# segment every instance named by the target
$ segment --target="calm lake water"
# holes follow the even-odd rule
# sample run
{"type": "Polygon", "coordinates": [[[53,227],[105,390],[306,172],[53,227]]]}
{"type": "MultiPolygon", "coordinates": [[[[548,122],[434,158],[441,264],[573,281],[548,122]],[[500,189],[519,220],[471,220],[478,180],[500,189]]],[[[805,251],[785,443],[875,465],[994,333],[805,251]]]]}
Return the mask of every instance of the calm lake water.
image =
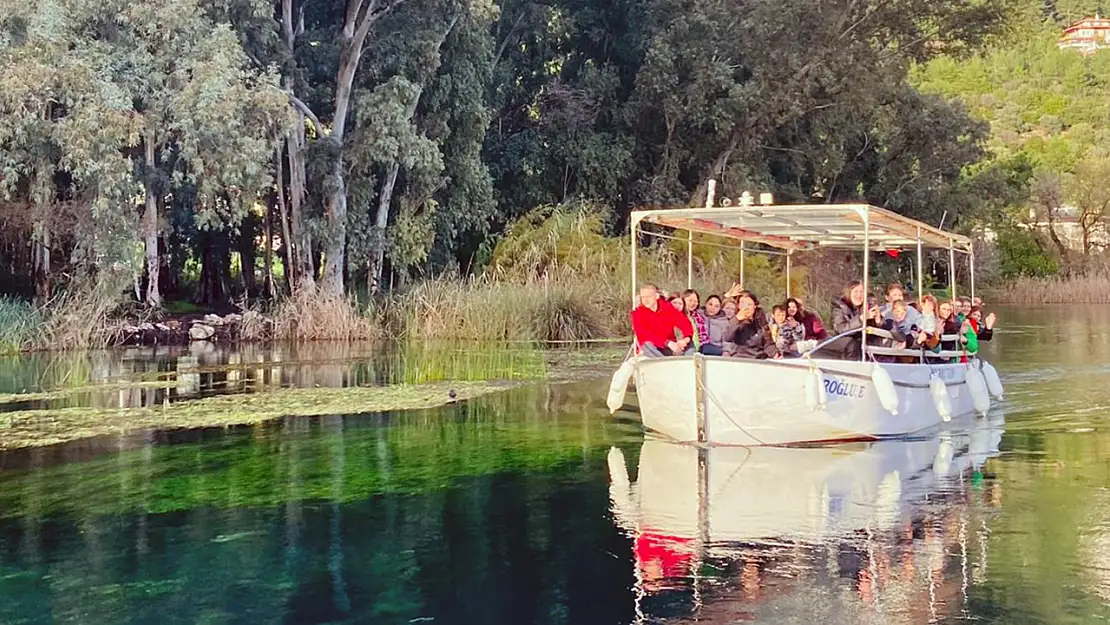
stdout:
{"type": "MultiPolygon", "coordinates": [[[[1000,331],[986,350],[1007,386],[1007,400],[986,419],[970,420],[920,440],[820,449],[727,449],[704,452],[647,438],[632,415],[609,417],[604,408],[606,382],[532,386],[433,411],[294,419],[232,430],[161,432],[0,454],[0,623],[401,623],[455,624],[780,623],[1093,623],[1110,618],[1110,392],[1110,310],[1096,308],[1000,310],[1000,331]]],[[[542,375],[542,361],[519,353],[430,371],[415,353],[401,359],[364,347],[331,347],[202,353],[142,350],[55,360],[39,357],[0,362],[0,393],[50,390],[73,380],[157,379],[159,371],[189,370],[184,386],[102,392],[51,400],[121,407],[276,385],[342,386],[428,378],[485,368],[513,378],[542,375]]]]}

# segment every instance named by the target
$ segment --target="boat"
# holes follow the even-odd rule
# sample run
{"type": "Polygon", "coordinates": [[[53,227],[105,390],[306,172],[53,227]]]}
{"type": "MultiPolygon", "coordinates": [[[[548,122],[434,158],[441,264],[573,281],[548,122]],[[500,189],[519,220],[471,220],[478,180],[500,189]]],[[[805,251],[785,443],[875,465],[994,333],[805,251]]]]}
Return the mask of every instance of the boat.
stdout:
{"type": "MultiPolygon", "coordinates": [[[[615,525],[632,540],[638,614],[650,596],[692,591],[700,604],[698,622],[715,622],[709,617],[713,603],[742,604],[739,611],[761,613],[783,622],[825,622],[828,606],[804,598],[820,591],[841,593],[854,585],[862,594],[864,581],[869,581],[872,606],[854,605],[863,610],[896,603],[894,594],[923,594],[937,601],[934,585],[946,584],[966,593],[967,581],[944,576],[946,554],[963,554],[962,576],[986,565],[986,539],[980,535],[978,549],[969,549],[966,543],[971,532],[987,533],[983,512],[989,512],[997,493],[979,487],[985,462],[998,454],[1004,420],[996,413],[961,430],[946,425],[936,436],[905,441],[884,441],[820,447],[697,447],[650,437],[642,443],[634,482],[630,477],[623,452],[615,447],[609,451],[610,502],[615,525]],[[745,597],[748,567],[757,567],[762,598],[745,597]],[[924,566],[928,575],[889,564],[900,561],[924,566]],[[845,570],[843,561],[857,555],[855,569],[845,570]]],[[[919,601],[896,601],[906,607],[919,601]]],[[[840,622],[871,622],[846,618],[840,622]]]]}
{"type": "MultiPolygon", "coordinates": [[[[645,427],[675,441],[705,445],[763,446],[879,440],[920,434],[950,419],[988,412],[992,397],[1001,398],[1003,390],[993,367],[976,356],[957,351],[932,352],[928,361],[922,351],[863,345],[859,361],[829,358],[827,347],[837,341],[861,340],[861,334],[891,337],[878,327],[850,331],[810,347],[800,358],[755,360],[700,355],[648,358],[632,354],[613,376],[608,403],[611,413],[623,407],[628,381],[634,382],[638,410],[645,427]],[[918,359],[911,363],[883,362],[908,355],[918,359]]],[[[974,298],[974,250],[970,239],[867,204],[775,205],[767,193],[756,202],[746,192],[735,207],[730,201],[714,206],[715,181],[710,181],[706,206],[697,208],[641,210],[631,214],[633,306],[638,293],[637,252],[641,236],[654,236],[687,241],[688,285],[693,281],[693,234],[712,235],[739,242],[740,255],[756,252],[785,256],[788,298],[793,254],[819,250],[847,250],[862,253],[864,291],[870,293],[870,253],[915,250],[918,298],[922,296],[925,251],[945,248],[949,257],[950,296],[956,298],[955,254],[967,255],[974,298]],[[686,231],[686,238],[664,232],[686,231]]],[[[941,338],[950,342],[958,337],[948,335],[941,338]]]]}

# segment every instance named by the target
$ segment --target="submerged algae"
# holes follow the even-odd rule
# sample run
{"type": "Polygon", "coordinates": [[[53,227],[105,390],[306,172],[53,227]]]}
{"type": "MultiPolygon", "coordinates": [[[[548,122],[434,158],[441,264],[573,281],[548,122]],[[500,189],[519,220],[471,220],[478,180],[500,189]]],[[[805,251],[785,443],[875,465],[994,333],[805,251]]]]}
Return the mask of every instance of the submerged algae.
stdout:
{"type": "Polygon", "coordinates": [[[190,401],[168,403],[159,407],[116,409],[72,408],[13,411],[0,414],[0,450],[50,445],[96,436],[115,435],[150,429],[214,427],[252,424],[287,416],[320,416],[430,408],[513,387],[517,382],[441,382],[411,385],[335,388],[282,388],[253,393],[218,396],[190,401]]]}
{"type": "Polygon", "coordinates": [[[194,361],[170,371],[135,371],[127,378],[89,384],[86,377],[77,377],[85,383],[67,387],[63,384],[40,385],[31,392],[0,394],[0,450],[47,446],[96,436],[118,436],[142,431],[218,427],[254,424],[282,417],[308,417],[430,408],[531,382],[556,383],[608,376],[624,357],[624,348],[545,350],[509,345],[489,345],[473,350],[464,346],[410,342],[372,358],[359,348],[340,358],[328,358],[329,352],[313,353],[313,359],[274,357],[271,362],[251,363],[231,362],[207,365],[194,361]],[[323,377],[280,374],[279,369],[301,370],[320,366],[323,377]],[[144,393],[127,398],[134,404],[119,408],[121,400],[103,393],[124,393],[144,388],[144,393]],[[254,371],[258,368],[270,373],[265,376],[231,378],[231,371],[254,371]],[[318,379],[327,381],[327,389],[314,386],[318,379]],[[199,398],[198,393],[219,395],[199,398]]]}

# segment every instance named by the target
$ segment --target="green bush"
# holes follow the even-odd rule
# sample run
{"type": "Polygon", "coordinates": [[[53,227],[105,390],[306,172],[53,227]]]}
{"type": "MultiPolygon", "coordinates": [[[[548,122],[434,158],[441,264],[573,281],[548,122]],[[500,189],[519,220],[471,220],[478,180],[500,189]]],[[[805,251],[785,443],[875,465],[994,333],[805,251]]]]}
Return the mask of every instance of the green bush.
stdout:
{"type": "Polygon", "coordinates": [[[999,229],[995,245],[998,253],[999,272],[1001,277],[1006,280],[1022,277],[1047,277],[1059,273],[1059,264],[1039,247],[1031,232],[1017,227],[999,229]]]}

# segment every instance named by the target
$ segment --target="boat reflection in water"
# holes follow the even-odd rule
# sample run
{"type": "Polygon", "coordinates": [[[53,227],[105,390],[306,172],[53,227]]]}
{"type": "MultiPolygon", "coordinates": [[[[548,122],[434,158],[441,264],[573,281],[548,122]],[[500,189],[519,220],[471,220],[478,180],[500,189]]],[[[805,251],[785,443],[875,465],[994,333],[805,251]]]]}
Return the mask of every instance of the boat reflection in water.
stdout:
{"type": "Polygon", "coordinates": [[[979,420],[968,429],[945,431],[932,438],[823,448],[702,448],[649,439],[642,444],[636,481],[631,483],[623,452],[614,447],[609,454],[611,504],[617,524],[632,536],[636,572],[636,613],[639,621],[731,623],[741,619],[783,623],[923,623],[966,614],[968,587],[986,575],[988,520],[1001,501],[998,484],[983,485],[982,465],[997,452],[1002,433],[1002,417],[979,420]]]}

